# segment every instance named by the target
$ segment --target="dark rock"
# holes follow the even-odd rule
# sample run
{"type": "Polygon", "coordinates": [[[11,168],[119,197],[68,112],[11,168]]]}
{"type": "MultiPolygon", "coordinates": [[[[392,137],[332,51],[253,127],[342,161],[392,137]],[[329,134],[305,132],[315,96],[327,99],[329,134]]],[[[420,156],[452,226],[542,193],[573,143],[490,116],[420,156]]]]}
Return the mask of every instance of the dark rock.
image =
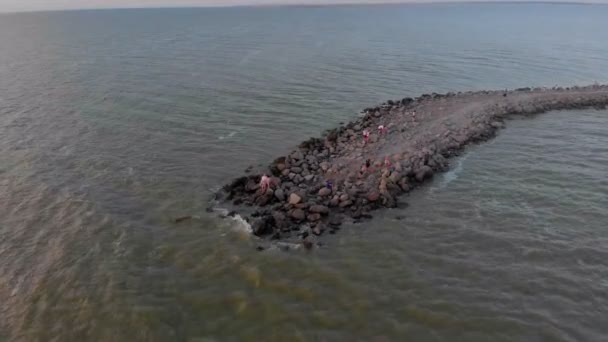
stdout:
{"type": "Polygon", "coordinates": [[[301,221],[305,219],[305,212],[301,209],[297,209],[294,209],[289,213],[290,217],[298,221],[301,221]]]}
{"type": "Polygon", "coordinates": [[[309,210],[310,212],[315,213],[324,214],[324,215],[329,213],[329,208],[323,205],[314,205],[309,208],[309,210]]]}
{"type": "Polygon", "coordinates": [[[276,211],[276,210],[272,212],[272,216],[274,220],[275,226],[280,229],[281,229],[287,226],[286,223],[286,217],[284,213],[279,211],[276,211]]]}
{"type": "Polygon", "coordinates": [[[399,181],[399,186],[403,192],[409,192],[410,190],[411,189],[409,184],[405,178],[402,178],[400,182],[399,181]]]}
{"type": "Polygon", "coordinates": [[[292,167],[291,170],[291,172],[298,174],[302,172],[302,168],[298,167],[292,167]]]}
{"type": "Polygon", "coordinates": [[[342,217],[340,216],[332,216],[329,220],[329,225],[335,227],[340,226],[342,223],[342,217]]]}
{"type": "Polygon", "coordinates": [[[305,249],[309,250],[312,249],[313,245],[314,245],[310,238],[304,238],[302,241],[302,245],[303,245],[305,249]]]}
{"type": "Polygon", "coordinates": [[[309,203],[298,203],[300,204],[296,204],[295,207],[299,209],[307,209],[309,207],[309,203]]]}
{"type": "Polygon", "coordinates": [[[270,216],[265,216],[255,220],[251,225],[253,234],[257,236],[263,236],[267,235],[272,234],[274,230],[273,227],[274,219],[270,216]]]}
{"type": "Polygon", "coordinates": [[[254,192],[259,189],[259,184],[252,179],[250,179],[246,182],[248,183],[245,186],[245,190],[249,192],[254,192]]]}
{"type": "Polygon", "coordinates": [[[301,151],[297,150],[290,155],[290,156],[292,159],[297,160],[302,160],[304,157],[301,151]]]}
{"type": "Polygon", "coordinates": [[[188,220],[192,219],[192,216],[190,215],[186,216],[184,216],[176,218],[174,221],[176,223],[177,223],[188,220]]]}
{"type": "Polygon", "coordinates": [[[307,216],[307,220],[310,222],[315,222],[320,220],[321,218],[321,214],[317,213],[312,213],[307,216]]]}
{"type": "Polygon", "coordinates": [[[266,205],[271,201],[272,195],[265,194],[260,196],[255,200],[255,204],[262,207],[266,205]]]}

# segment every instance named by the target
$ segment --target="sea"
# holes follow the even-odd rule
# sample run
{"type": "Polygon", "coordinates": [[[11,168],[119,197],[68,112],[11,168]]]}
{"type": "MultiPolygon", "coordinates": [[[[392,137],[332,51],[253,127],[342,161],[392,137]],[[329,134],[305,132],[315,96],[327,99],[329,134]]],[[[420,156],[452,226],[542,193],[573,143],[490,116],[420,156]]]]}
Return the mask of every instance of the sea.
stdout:
{"type": "Polygon", "coordinates": [[[343,225],[339,233],[323,238],[323,246],[310,251],[271,249],[259,252],[244,220],[221,218],[218,212],[206,212],[215,191],[252,165],[265,164],[289,152],[301,141],[357,117],[363,108],[394,99],[436,92],[584,85],[608,82],[608,5],[519,3],[434,4],[94,10],[0,14],[0,341],[608,341],[608,110],[560,111],[511,120],[493,141],[470,147],[451,163],[450,170],[400,200],[408,207],[376,211],[371,221],[343,225]],[[175,223],[180,216],[192,216],[191,220],[175,223]]]}

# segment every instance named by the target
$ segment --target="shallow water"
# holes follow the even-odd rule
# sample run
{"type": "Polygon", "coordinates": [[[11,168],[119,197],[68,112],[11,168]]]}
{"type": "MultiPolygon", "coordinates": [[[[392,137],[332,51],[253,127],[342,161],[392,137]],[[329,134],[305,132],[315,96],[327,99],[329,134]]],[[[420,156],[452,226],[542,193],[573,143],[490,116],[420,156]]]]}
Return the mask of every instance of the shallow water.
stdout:
{"type": "Polygon", "coordinates": [[[607,275],[608,113],[604,111],[559,112],[511,122],[495,141],[471,148],[453,163],[452,170],[408,197],[409,209],[380,211],[370,223],[348,226],[326,240],[327,247],[310,253],[255,252],[255,244],[239,224],[205,213],[211,191],[253,163],[266,163],[308,137],[354,117],[364,107],[389,99],[431,92],[608,82],[608,7],[559,5],[411,5],[407,6],[374,6],[93,11],[0,15],[0,301],[0,336],[20,340],[177,340],[286,339],[367,340],[371,338],[429,340],[524,340],[603,341],[608,335],[603,319],[608,314],[607,275]],[[175,216],[195,214],[201,219],[174,225],[175,216]]]}

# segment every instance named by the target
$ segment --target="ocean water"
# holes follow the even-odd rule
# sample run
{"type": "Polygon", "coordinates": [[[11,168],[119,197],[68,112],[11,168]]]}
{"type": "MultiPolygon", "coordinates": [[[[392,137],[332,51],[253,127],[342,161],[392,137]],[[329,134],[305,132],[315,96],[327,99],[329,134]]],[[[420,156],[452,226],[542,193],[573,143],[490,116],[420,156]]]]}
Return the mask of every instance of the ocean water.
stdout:
{"type": "Polygon", "coordinates": [[[211,193],[251,164],[265,163],[288,151],[300,141],[355,117],[362,108],[391,99],[431,92],[600,83],[608,83],[608,6],[531,4],[444,4],[426,5],[287,7],[78,11],[0,15],[0,340],[33,341],[177,341],[284,340],[547,341],[604,341],[608,339],[608,135],[608,111],[557,112],[511,121],[494,141],[470,148],[433,182],[404,198],[409,208],[377,212],[369,223],[343,226],[339,233],[326,239],[326,247],[309,252],[255,251],[256,241],[246,233],[243,224],[205,212],[211,193]],[[175,216],[196,215],[193,221],[174,224],[175,216]]]}

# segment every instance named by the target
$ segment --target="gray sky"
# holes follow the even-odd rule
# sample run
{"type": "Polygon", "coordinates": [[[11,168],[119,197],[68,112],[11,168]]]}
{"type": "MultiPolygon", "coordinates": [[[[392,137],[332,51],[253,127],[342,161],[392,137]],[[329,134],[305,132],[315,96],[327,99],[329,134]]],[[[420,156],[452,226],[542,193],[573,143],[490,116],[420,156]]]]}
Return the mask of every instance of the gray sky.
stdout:
{"type": "MultiPolygon", "coordinates": [[[[325,4],[348,3],[388,3],[411,2],[434,2],[459,1],[456,0],[362,0],[0,0],[0,12],[73,9],[94,8],[122,8],[145,7],[171,7],[194,6],[220,6],[243,5],[288,4],[325,4]]],[[[552,2],[577,2],[600,3],[608,3],[608,0],[545,0],[552,2]]]]}

